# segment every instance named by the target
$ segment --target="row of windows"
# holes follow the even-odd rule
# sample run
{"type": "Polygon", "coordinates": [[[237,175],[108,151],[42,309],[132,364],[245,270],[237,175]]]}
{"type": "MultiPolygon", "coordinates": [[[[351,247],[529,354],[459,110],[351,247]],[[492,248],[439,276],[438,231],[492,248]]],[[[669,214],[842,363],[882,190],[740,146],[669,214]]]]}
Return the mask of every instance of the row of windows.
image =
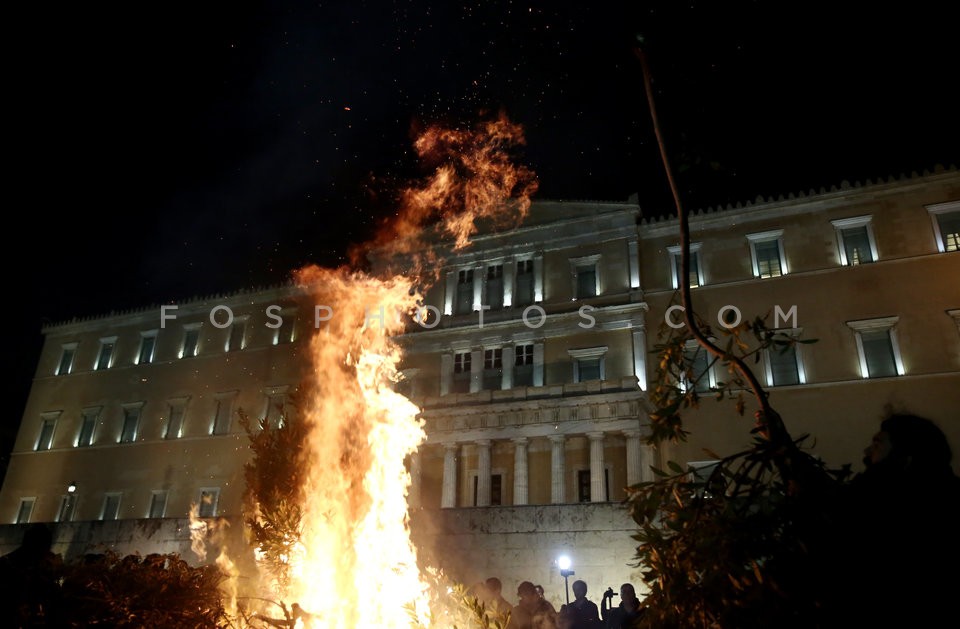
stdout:
{"type": "MultiPolygon", "coordinates": [[[[201,348],[201,323],[184,324],[177,357],[183,359],[199,355],[201,348]]],[[[137,350],[132,363],[138,365],[149,364],[154,362],[160,330],[154,329],[140,332],[137,350]]],[[[100,338],[95,360],[91,366],[93,370],[104,370],[116,366],[118,336],[100,338]]],[[[227,352],[238,351],[245,348],[248,324],[247,319],[238,317],[230,324],[223,350],[227,352]]],[[[79,342],[64,343],[55,374],[64,375],[74,372],[79,342]]],[[[282,316],[282,322],[274,329],[273,344],[289,343],[295,341],[295,317],[291,315],[282,316]]]]}
{"type": "MultiPolygon", "coordinates": [[[[215,487],[200,488],[198,493],[197,510],[198,516],[202,518],[217,517],[220,489],[215,487]]],[[[76,518],[80,497],[75,491],[76,487],[72,485],[70,490],[60,497],[57,511],[55,517],[55,522],[69,522],[76,518]]],[[[123,497],[123,492],[104,492],[97,520],[116,520],[120,518],[120,510],[123,497]]],[[[166,517],[166,512],[169,492],[165,490],[153,490],[151,494],[148,511],[141,517],[156,519],[166,517]]],[[[34,497],[20,498],[20,501],[14,522],[15,524],[31,523],[37,499],[34,497]]],[[[186,517],[188,513],[181,516],[186,517]]]]}
{"type": "MultiPolygon", "coordinates": [[[[862,378],[878,378],[904,375],[905,371],[902,361],[896,328],[898,317],[882,318],[847,322],[847,326],[852,330],[855,336],[861,374],[862,378]]],[[[806,379],[803,361],[796,344],[789,343],[788,339],[797,337],[799,330],[784,330],[779,332],[775,345],[764,352],[763,366],[768,386],[788,386],[806,383],[806,379]]],[[[685,351],[686,376],[681,386],[685,388],[693,388],[699,392],[705,392],[717,386],[716,375],[710,367],[711,358],[705,350],[692,340],[685,351]]]]}
{"type": "MultiPolygon", "coordinates": [[[[542,301],[541,278],[535,275],[535,262],[532,258],[509,263],[513,275],[505,275],[505,263],[494,263],[481,268],[467,268],[456,271],[456,282],[448,285],[450,292],[444,314],[460,315],[471,314],[482,305],[494,310],[514,306],[523,307],[542,301]]],[[[599,265],[600,255],[569,259],[574,299],[583,299],[598,296],[601,292],[599,265]]]]}
{"type": "MultiPolygon", "coordinates": [[[[144,402],[122,405],[123,418],[119,436],[98,435],[98,426],[102,426],[101,418],[103,414],[103,407],[89,407],[80,411],[80,425],[73,442],[73,447],[84,447],[106,443],[132,443],[140,438],[144,402]]],[[[234,414],[234,402],[238,392],[216,394],[214,414],[208,420],[208,435],[228,434],[231,430],[232,419],[234,414]]],[[[164,439],[177,439],[183,436],[187,410],[188,398],[176,398],[168,401],[162,434],[164,439]]],[[[38,452],[52,449],[58,425],[61,419],[61,412],[42,413],[40,431],[35,447],[38,452]]],[[[271,426],[282,426],[286,405],[286,393],[271,393],[266,396],[266,406],[263,416],[271,426]]]]}
{"type": "MultiPolygon", "coordinates": [[[[873,232],[872,217],[868,215],[831,221],[836,233],[840,261],[842,266],[853,266],[875,262],[880,258],[873,232]]],[[[783,243],[783,229],[746,235],[750,250],[753,275],[758,278],[779,277],[788,273],[783,243]]],[[[960,250],[960,202],[954,202],[929,208],[939,252],[951,252],[960,250]]],[[[691,288],[704,285],[704,276],[700,256],[702,242],[691,243],[688,276],[691,288]]],[[[682,275],[680,246],[667,247],[671,260],[671,272],[672,286],[678,289],[682,275]]]]}

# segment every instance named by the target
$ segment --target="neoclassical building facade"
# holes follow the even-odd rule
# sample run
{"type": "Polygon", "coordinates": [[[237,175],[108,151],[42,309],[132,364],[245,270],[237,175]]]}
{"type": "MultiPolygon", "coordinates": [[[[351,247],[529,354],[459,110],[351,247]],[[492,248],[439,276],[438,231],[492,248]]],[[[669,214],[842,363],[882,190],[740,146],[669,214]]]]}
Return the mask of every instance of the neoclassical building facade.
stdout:
{"type": "MultiPolygon", "coordinates": [[[[678,278],[678,221],[647,217],[636,203],[535,201],[528,218],[516,229],[478,234],[464,251],[445,249],[424,303],[436,315],[397,338],[405,356],[399,389],[420,407],[428,439],[411,459],[411,531],[425,562],[441,565],[465,583],[499,575],[507,588],[527,578],[552,587],[556,603],[563,586],[555,561],[560,554],[571,555],[578,575],[600,588],[636,579],[631,521],[621,505],[627,485],[652,478],[651,468],[669,460],[707,466],[706,449],[723,455],[748,444],[750,423],[726,404],[708,400],[683,416],[691,435],[685,443],[649,447],[648,387],[656,378],[655,344],[669,322],[678,278]]],[[[200,516],[240,519],[247,440],[237,411],[276,422],[305,373],[305,342],[313,332],[313,312],[291,285],[54,324],[44,329],[45,343],[0,498],[1,535],[9,549],[26,522],[58,522],[58,550],[74,554],[100,543],[126,551],[181,550],[190,543],[184,519],[192,503],[200,503],[200,516]]],[[[770,326],[818,342],[761,358],[756,367],[791,431],[815,438],[814,451],[830,464],[856,463],[883,413],[892,408],[929,416],[943,427],[955,449],[960,448],[960,174],[952,168],[891,181],[869,182],[695,213],[691,216],[694,308],[718,330],[731,314],[749,318],[771,311],[770,326]]],[[[725,375],[690,347],[690,359],[701,376],[691,382],[706,397],[725,375]]]]}

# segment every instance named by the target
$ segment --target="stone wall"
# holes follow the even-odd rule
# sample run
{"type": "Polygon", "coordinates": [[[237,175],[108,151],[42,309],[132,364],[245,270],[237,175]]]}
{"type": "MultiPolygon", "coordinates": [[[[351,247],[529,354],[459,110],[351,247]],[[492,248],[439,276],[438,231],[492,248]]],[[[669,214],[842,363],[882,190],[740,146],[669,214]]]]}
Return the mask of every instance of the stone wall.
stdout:
{"type": "Polygon", "coordinates": [[[502,580],[504,597],[515,604],[517,585],[525,579],[544,586],[546,596],[557,608],[565,601],[564,580],[556,565],[557,557],[569,555],[575,573],[568,582],[581,579],[588,584],[588,597],[599,604],[602,592],[608,587],[618,590],[620,584],[631,581],[640,591],[639,570],[631,567],[637,543],[630,537],[638,528],[622,505],[614,503],[585,503],[572,505],[538,505],[507,507],[419,510],[411,516],[412,537],[419,550],[421,565],[439,566],[451,579],[469,586],[495,575],[502,580]]]}

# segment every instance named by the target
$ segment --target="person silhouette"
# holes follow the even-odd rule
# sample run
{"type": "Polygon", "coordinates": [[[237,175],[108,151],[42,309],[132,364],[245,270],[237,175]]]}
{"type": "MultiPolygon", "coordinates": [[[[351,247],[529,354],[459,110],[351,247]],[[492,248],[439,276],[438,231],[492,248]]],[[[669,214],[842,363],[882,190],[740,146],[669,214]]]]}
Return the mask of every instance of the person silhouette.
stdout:
{"type": "Polygon", "coordinates": [[[945,435],[931,420],[910,414],[893,414],[884,419],[864,452],[865,470],[851,481],[838,509],[833,585],[827,593],[828,620],[837,624],[853,623],[860,626],[908,623],[912,626],[937,626],[952,613],[953,598],[960,589],[960,572],[950,568],[960,562],[960,542],[956,533],[960,528],[960,481],[951,468],[952,451],[945,435]]]}
{"type": "Polygon", "coordinates": [[[572,584],[572,588],[575,598],[573,602],[563,606],[561,612],[565,612],[570,618],[569,625],[570,629],[596,629],[601,626],[599,612],[597,605],[585,597],[588,590],[587,584],[581,580],[577,580],[572,584]]]}
{"type": "Polygon", "coordinates": [[[629,583],[623,583],[620,588],[621,603],[616,607],[611,606],[614,594],[610,588],[604,595],[601,604],[601,615],[607,629],[626,629],[632,627],[635,621],[639,620],[642,614],[642,610],[633,585],[629,583]],[[608,607],[608,599],[610,602],[608,607]]]}
{"type": "Polygon", "coordinates": [[[558,616],[553,606],[540,595],[532,582],[524,581],[519,584],[517,592],[519,603],[513,609],[506,629],[557,629],[558,616]]]}
{"type": "Polygon", "coordinates": [[[1,614],[5,622],[11,622],[15,626],[56,626],[62,607],[60,586],[58,582],[59,556],[51,552],[53,537],[52,531],[43,523],[34,523],[28,527],[18,548],[0,558],[0,589],[3,593],[1,614]]]}

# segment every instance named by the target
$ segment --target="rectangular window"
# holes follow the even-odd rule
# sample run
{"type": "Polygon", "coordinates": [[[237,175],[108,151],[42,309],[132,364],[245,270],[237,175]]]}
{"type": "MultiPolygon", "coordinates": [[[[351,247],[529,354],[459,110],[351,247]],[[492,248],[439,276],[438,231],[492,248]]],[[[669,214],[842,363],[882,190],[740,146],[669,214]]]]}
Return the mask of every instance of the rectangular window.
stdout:
{"type": "Polygon", "coordinates": [[[200,490],[198,513],[199,517],[204,518],[212,518],[217,516],[219,496],[220,492],[219,488],[204,488],[200,490]]]}
{"type": "Polygon", "coordinates": [[[514,386],[533,386],[533,344],[515,345],[514,371],[513,376],[514,386]]]}
{"type": "Polygon", "coordinates": [[[195,357],[198,352],[198,348],[200,332],[200,327],[199,325],[191,327],[185,327],[182,348],[180,357],[183,358],[195,357]]]}
{"type": "Polygon", "coordinates": [[[177,439],[182,436],[183,426],[183,421],[185,413],[185,402],[178,402],[174,403],[170,403],[168,407],[168,420],[164,437],[166,439],[177,439]]]}
{"type": "Polygon", "coordinates": [[[871,223],[872,217],[868,215],[830,221],[837,233],[841,264],[845,266],[853,266],[876,261],[878,256],[871,223]]]}
{"type": "Polygon", "coordinates": [[[484,370],[483,374],[484,390],[498,390],[502,388],[502,349],[496,348],[494,349],[488,349],[484,351],[484,370]]]}
{"type": "Polygon", "coordinates": [[[938,252],[951,252],[960,251],[960,200],[926,206],[932,221],[938,252]]]}
{"type": "Polygon", "coordinates": [[[106,493],[105,495],[100,520],[117,520],[119,515],[120,504],[122,493],[106,493]]]}
{"type": "Polygon", "coordinates": [[[534,300],[534,267],[532,259],[517,261],[516,276],[516,293],[513,301],[516,306],[523,306],[533,304],[534,300]]]}
{"type": "MultiPolygon", "coordinates": [[[[690,243],[690,257],[688,279],[691,288],[702,286],[703,281],[699,257],[699,253],[703,243],[690,243]]],[[[681,267],[681,260],[682,248],[679,246],[672,246],[667,248],[671,258],[672,267],[671,270],[671,279],[673,288],[677,289],[680,288],[681,267]]]]}
{"type": "Polygon", "coordinates": [[[233,410],[233,405],[235,394],[220,395],[216,401],[216,410],[211,434],[219,435],[228,434],[231,427],[233,410]]]}
{"type": "Polygon", "coordinates": [[[267,396],[267,408],[264,416],[266,420],[267,425],[273,428],[279,428],[283,426],[287,396],[282,393],[272,394],[267,396]]]}
{"type": "Polygon", "coordinates": [[[149,514],[148,518],[161,518],[165,517],[165,513],[167,502],[168,492],[164,490],[156,490],[152,492],[149,514]]]}
{"type": "Polygon", "coordinates": [[[897,375],[896,362],[890,337],[890,330],[874,330],[861,333],[863,352],[869,378],[885,377],[897,375]]]}
{"type": "Polygon", "coordinates": [[[131,443],[137,440],[138,432],[138,428],[141,410],[139,407],[129,407],[124,409],[124,418],[120,441],[122,443],[131,443]]]}
{"type": "Polygon", "coordinates": [[[568,350],[568,354],[573,358],[573,382],[577,383],[598,380],[602,380],[605,378],[604,357],[608,350],[608,346],[601,346],[592,348],[568,350]]]}
{"type": "Polygon", "coordinates": [[[230,332],[228,340],[227,351],[238,351],[244,348],[244,343],[246,324],[246,320],[236,320],[231,326],[230,332]]]}
{"type": "Polygon", "coordinates": [[[71,343],[63,346],[61,356],[56,373],[56,375],[66,375],[71,373],[74,361],[77,345],[76,343],[71,343]]]}
{"type": "Polygon", "coordinates": [[[952,252],[960,250],[960,211],[949,213],[942,213],[937,215],[937,221],[941,237],[941,244],[944,252],[952,252]]]}
{"type": "Polygon", "coordinates": [[[577,359],[578,374],[575,382],[584,382],[598,380],[602,380],[601,371],[601,364],[602,358],[589,358],[585,359],[577,359]]]}
{"type": "Polygon", "coordinates": [[[49,450],[51,448],[57,419],[53,418],[47,418],[42,421],[40,435],[36,446],[36,450],[39,451],[49,450]]]}
{"type": "Polygon", "coordinates": [[[35,503],[35,498],[21,498],[15,522],[17,524],[29,523],[35,503]]]}
{"type": "Polygon", "coordinates": [[[576,269],[576,277],[577,291],[576,295],[578,299],[593,297],[597,296],[597,269],[595,264],[591,265],[578,266],[576,269]]]}
{"type": "Polygon", "coordinates": [[[848,321],[847,325],[855,332],[861,370],[861,377],[866,378],[877,378],[901,375],[905,373],[898,344],[895,326],[898,321],[898,316],[856,321],[848,321]]]}
{"type": "Polygon", "coordinates": [[[75,494],[62,495],[56,517],[56,522],[68,522],[73,520],[77,498],[75,494]]]}
{"type": "Polygon", "coordinates": [[[751,250],[751,256],[754,276],[760,278],[769,278],[778,277],[788,273],[784,259],[782,241],[783,230],[774,230],[767,232],[747,235],[751,250]]]}
{"type": "Polygon", "coordinates": [[[459,315],[472,313],[473,309],[473,302],[474,294],[473,281],[474,271],[471,269],[463,269],[458,272],[458,278],[456,292],[456,307],[455,314],[459,315]]]}
{"type": "Polygon", "coordinates": [[[275,339],[275,344],[284,344],[293,342],[295,339],[295,315],[292,311],[288,313],[282,313],[282,322],[280,326],[277,330],[277,335],[275,339]]]}
{"type": "Polygon", "coordinates": [[[156,342],[156,332],[147,332],[141,334],[141,339],[137,365],[138,364],[149,364],[153,362],[156,342]]]}
{"type": "Polygon", "coordinates": [[[112,365],[112,361],[116,342],[114,338],[108,339],[101,339],[100,344],[97,361],[95,368],[98,370],[102,370],[109,369],[112,365]]]}
{"type": "Polygon", "coordinates": [[[92,446],[95,427],[99,416],[100,409],[90,409],[82,411],[81,426],[76,445],[80,447],[92,446]]]}
{"type": "Polygon", "coordinates": [[[504,301],[503,264],[487,267],[486,296],[486,305],[488,305],[493,309],[503,309],[504,301]]]}
{"type": "Polygon", "coordinates": [[[786,386],[800,384],[801,380],[797,351],[797,346],[795,344],[782,346],[773,345],[767,351],[767,355],[769,366],[768,384],[772,386],[786,386]]]}
{"type": "Polygon", "coordinates": [[[688,390],[692,388],[699,393],[703,393],[709,391],[712,385],[709,370],[709,357],[707,351],[697,343],[692,343],[687,346],[684,353],[684,361],[686,369],[681,385],[684,390],[688,390]]]}
{"type": "Polygon", "coordinates": [[[452,392],[457,393],[466,393],[470,391],[470,383],[472,367],[472,351],[454,353],[454,371],[452,392]]]}

